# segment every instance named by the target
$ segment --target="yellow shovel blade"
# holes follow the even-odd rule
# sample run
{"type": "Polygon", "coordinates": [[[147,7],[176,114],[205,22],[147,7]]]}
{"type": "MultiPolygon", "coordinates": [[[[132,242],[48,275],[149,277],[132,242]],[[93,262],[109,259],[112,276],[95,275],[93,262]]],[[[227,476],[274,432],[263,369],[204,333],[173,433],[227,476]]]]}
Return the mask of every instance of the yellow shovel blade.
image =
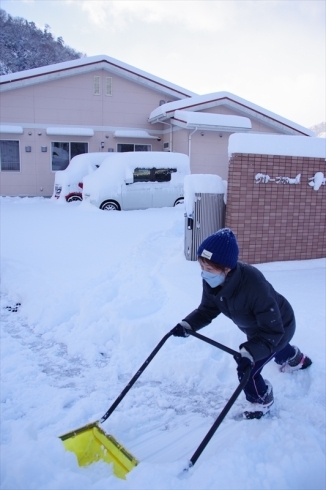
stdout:
{"type": "Polygon", "coordinates": [[[113,464],[113,471],[116,476],[120,478],[125,479],[127,473],[133,469],[138,463],[137,459],[135,458],[120,444],[116,440],[113,436],[107,434],[99,427],[97,421],[61,436],[60,437],[66,449],[76,454],[79,466],[86,466],[98,461],[102,460],[109,464],[113,464]]]}

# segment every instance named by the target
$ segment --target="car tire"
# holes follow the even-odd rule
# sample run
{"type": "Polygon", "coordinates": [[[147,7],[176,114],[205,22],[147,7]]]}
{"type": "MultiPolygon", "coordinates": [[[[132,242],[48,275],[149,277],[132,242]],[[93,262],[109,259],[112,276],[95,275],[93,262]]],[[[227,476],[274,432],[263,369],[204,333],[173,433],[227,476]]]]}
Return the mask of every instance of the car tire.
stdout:
{"type": "Polygon", "coordinates": [[[69,196],[67,199],[68,204],[70,202],[78,201],[82,201],[82,197],[77,195],[71,195],[73,196],[69,196]]]}
{"type": "Polygon", "coordinates": [[[180,197],[182,198],[179,198],[175,201],[174,206],[181,205],[179,204],[184,204],[184,197],[180,197]]]}
{"type": "Polygon", "coordinates": [[[119,211],[120,209],[119,205],[114,201],[112,201],[108,200],[110,201],[105,201],[101,204],[100,208],[101,210],[112,211],[119,211]]]}

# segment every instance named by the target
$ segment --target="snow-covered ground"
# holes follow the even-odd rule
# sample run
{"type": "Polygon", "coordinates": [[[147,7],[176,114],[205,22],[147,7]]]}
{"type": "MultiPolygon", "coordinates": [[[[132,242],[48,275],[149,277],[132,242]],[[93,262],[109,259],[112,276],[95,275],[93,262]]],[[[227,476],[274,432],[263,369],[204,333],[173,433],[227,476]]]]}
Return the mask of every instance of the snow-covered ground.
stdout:
{"type": "MultiPolygon", "coordinates": [[[[261,264],[257,266],[280,292],[290,300],[296,312],[297,328],[294,343],[312,358],[313,364],[308,370],[291,374],[281,373],[273,362],[263,370],[274,386],[275,404],[271,415],[261,420],[245,421],[237,418],[245,399],[241,395],[192,469],[181,478],[180,474],[237,384],[235,364],[232,356],[194,338],[170,338],[114,413],[103,425],[140,460],[140,464],[123,481],[112,475],[111,467],[103,462],[85,468],[78,467],[74,454],[66,452],[58,436],[101,417],[163,336],[200,303],[201,281],[198,264],[186,260],[183,253],[184,211],[182,207],[120,212],[104,212],[80,203],[63,204],[40,198],[1,198],[1,410],[1,489],[6,490],[116,489],[153,490],[227,489],[323,490],[325,484],[325,259],[261,264]]],[[[244,336],[231,321],[221,316],[200,332],[236,350],[244,336]]]]}

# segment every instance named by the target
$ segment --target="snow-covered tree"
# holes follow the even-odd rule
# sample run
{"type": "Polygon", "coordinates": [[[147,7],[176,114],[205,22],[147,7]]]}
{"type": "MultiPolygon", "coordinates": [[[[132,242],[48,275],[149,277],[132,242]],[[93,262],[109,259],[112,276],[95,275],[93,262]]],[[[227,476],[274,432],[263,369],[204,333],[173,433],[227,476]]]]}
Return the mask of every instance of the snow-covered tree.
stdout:
{"type": "Polygon", "coordinates": [[[80,58],[86,55],[66,46],[62,37],[55,39],[50,32],[50,26],[46,24],[43,31],[36,27],[35,23],[31,22],[19,17],[13,17],[6,13],[4,10],[0,9],[0,75],[6,74],[61,62],[80,58]]]}

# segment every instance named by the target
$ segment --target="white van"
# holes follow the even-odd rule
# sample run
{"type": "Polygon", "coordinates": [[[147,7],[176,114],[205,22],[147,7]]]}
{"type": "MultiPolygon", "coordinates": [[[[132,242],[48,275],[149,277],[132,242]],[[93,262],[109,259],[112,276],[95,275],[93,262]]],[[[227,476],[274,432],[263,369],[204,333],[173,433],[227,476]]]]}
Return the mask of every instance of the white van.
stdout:
{"type": "Polygon", "coordinates": [[[157,152],[127,152],[125,153],[115,153],[105,160],[97,171],[83,178],[83,200],[92,204],[103,210],[121,210],[144,209],[154,207],[169,207],[184,202],[184,188],[183,183],[185,175],[190,174],[189,158],[186,154],[157,152]]]}
{"type": "Polygon", "coordinates": [[[68,166],[65,170],[58,171],[55,173],[54,192],[52,198],[58,199],[60,198],[66,200],[67,202],[78,201],[82,201],[82,188],[83,184],[82,181],[83,177],[95,171],[108,156],[107,152],[96,152],[94,153],[87,153],[78,155],[72,158],[68,166]]]}

